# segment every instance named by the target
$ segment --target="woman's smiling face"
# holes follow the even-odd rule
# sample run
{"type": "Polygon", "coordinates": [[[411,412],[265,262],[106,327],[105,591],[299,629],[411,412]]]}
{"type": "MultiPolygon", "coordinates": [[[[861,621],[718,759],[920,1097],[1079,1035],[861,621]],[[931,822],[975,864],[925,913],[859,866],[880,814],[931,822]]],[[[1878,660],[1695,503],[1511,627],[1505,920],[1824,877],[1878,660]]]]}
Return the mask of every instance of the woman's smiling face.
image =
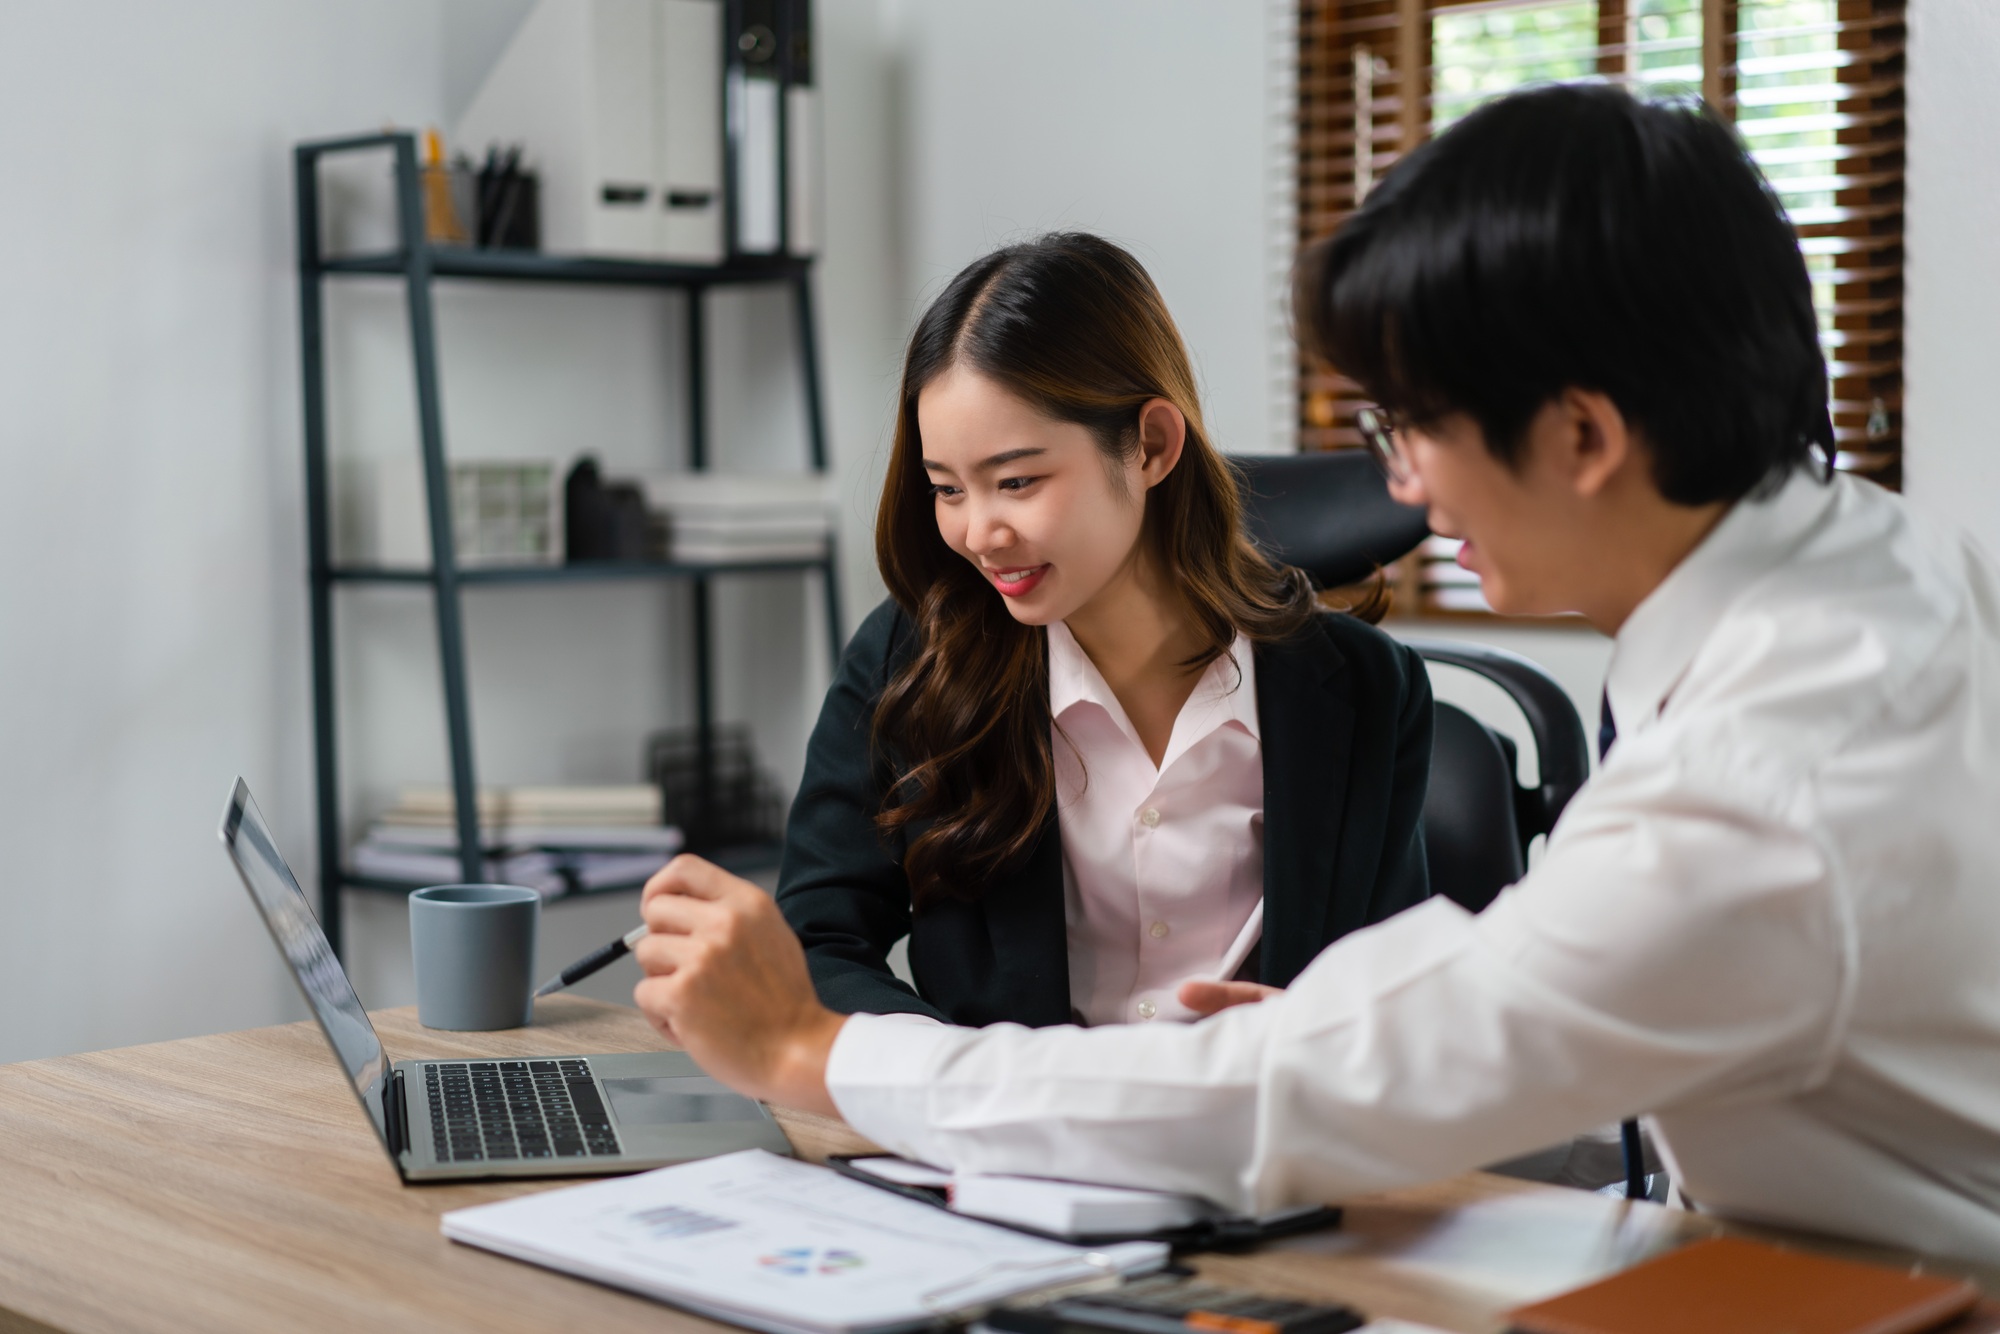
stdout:
{"type": "Polygon", "coordinates": [[[1131,571],[1144,521],[1146,480],[1138,449],[1122,463],[1107,456],[1088,427],[1047,417],[1023,400],[976,371],[955,365],[922,390],[917,405],[923,465],[933,489],[939,532],[951,549],[972,563],[1002,596],[1011,614],[1024,624],[1047,625],[1070,617],[1131,571]]]}

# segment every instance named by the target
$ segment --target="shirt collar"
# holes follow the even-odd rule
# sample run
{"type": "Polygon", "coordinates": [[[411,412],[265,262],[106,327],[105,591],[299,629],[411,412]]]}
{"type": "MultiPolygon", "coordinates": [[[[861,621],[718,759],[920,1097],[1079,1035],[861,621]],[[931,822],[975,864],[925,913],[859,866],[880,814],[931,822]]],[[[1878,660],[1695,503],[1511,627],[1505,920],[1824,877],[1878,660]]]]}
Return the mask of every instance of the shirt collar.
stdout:
{"type": "MultiPolygon", "coordinates": [[[[1256,701],[1254,651],[1249,639],[1237,632],[1229,650],[1207,666],[1176,721],[1174,735],[1162,764],[1162,769],[1194,742],[1232,721],[1261,743],[1256,701]]],[[[1056,621],[1047,626],[1051,715],[1059,721],[1070,708],[1086,703],[1101,706],[1137,744],[1139,739],[1112,691],[1064,622],[1056,621]]]]}
{"type": "Polygon", "coordinates": [[[1058,719],[1069,709],[1081,703],[1092,702],[1102,704],[1111,696],[1108,687],[1064,623],[1056,620],[1047,627],[1051,714],[1058,719]]]}
{"type": "Polygon", "coordinates": [[[1256,682],[1253,646],[1243,633],[1237,632],[1228,651],[1209,664],[1182,710],[1181,718],[1192,724],[1189,740],[1194,740],[1228,723],[1236,723],[1252,738],[1261,742],[1256,699],[1256,682]]]}
{"type": "Polygon", "coordinates": [[[1756,579],[1782,564],[1834,503],[1838,486],[1826,484],[1813,470],[1801,468],[1773,496],[1738,501],[1706,537],[1629,616],[1616,637],[1606,684],[1606,697],[1621,738],[1644,729],[1656,719],[1701,646],[1732,602],[1756,579]]]}

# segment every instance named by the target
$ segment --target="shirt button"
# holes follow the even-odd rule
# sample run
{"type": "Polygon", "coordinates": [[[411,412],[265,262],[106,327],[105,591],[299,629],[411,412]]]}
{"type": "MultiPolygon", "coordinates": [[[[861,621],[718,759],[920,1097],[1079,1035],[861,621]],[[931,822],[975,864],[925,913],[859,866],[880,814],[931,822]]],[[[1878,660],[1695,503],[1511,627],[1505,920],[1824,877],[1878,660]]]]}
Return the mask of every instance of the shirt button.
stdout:
{"type": "Polygon", "coordinates": [[[1160,823],[1161,814],[1157,808],[1148,807],[1141,814],[1140,819],[1142,824],[1149,828],[1155,827],[1160,823]]]}
{"type": "Polygon", "coordinates": [[[1147,999],[1140,1001],[1135,1008],[1140,1019],[1147,1020],[1154,1018],[1157,1013],[1157,1007],[1154,1001],[1147,999]]]}
{"type": "Polygon", "coordinates": [[[1167,923],[1160,921],[1155,921],[1150,925],[1149,934],[1154,940],[1163,939],[1168,936],[1170,929],[1167,923]]]}

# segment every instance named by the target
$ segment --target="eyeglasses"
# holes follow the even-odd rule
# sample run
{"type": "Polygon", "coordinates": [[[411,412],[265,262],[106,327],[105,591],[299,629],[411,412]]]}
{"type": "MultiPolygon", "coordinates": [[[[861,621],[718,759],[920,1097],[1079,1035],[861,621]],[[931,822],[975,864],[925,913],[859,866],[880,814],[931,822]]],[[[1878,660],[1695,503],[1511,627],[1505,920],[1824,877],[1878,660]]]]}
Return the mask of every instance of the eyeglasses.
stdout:
{"type": "Polygon", "coordinates": [[[1361,408],[1356,415],[1356,425],[1364,443],[1386,475],[1394,482],[1408,482],[1413,475],[1408,456],[1397,437],[1400,427],[1392,413],[1376,408],[1361,408]]]}

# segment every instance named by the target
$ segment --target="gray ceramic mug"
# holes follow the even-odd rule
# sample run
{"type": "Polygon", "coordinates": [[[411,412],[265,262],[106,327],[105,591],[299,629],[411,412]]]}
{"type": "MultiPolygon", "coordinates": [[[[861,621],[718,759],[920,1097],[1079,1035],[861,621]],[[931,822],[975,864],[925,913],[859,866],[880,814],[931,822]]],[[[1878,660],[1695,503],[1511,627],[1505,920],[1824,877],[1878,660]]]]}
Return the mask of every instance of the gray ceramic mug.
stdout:
{"type": "Polygon", "coordinates": [[[465,884],[423,888],[409,895],[410,927],[420,1023],[428,1028],[464,1031],[508,1029],[527,1025],[531,1020],[534,961],[541,896],[531,888],[489,884],[465,884]]]}

